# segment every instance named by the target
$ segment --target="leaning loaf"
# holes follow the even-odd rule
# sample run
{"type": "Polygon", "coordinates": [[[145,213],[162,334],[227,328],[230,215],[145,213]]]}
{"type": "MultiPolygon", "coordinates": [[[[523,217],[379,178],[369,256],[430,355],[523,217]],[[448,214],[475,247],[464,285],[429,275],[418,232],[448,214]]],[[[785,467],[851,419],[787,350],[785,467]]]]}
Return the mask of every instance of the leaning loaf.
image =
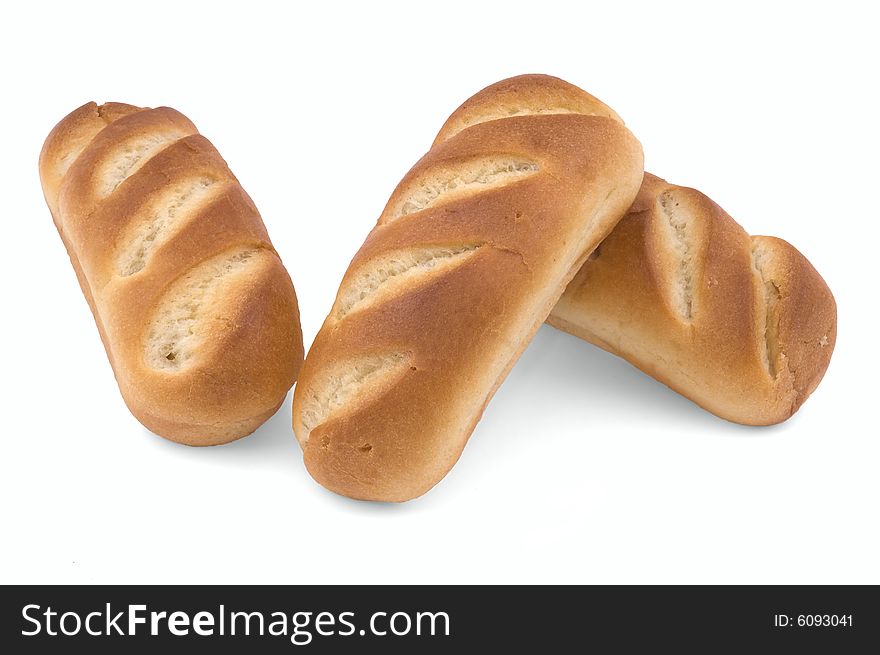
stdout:
{"type": "Polygon", "coordinates": [[[807,259],[786,241],[773,237],[749,236],[725,211],[699,191],[670,184],[647,173],[641,192],[630,211],[573,280],[549,318],[549,323],[618,355],[720,417],[742,424],[765,425],[785,421],[800,407],[818,385],[828,366],[836,340],[836,306],[831,291],[807,259]]]}
{"type": "Polygon", "coordinates": [[[330,490],[359,499],[402,501],[421,495],[438,482],[455,463],[489,400],[588,255],[620,219],[636,195],[643,175],[641,147],[613,111],[588,94],[569,99],[561,83],[544,89],[549,110],[540,115],[517,115],[500,95],[494,107],[470,118],[469,124],[436,144],[403,178],[343,278],[336,300],[308,355],[294,395],[293,422],[310,475],[330,490]]]}
{"type": "Polygon", "coordinates": [[[258,211],[211,143],[181,114],[171,108],[143,109],[120,103],[88,104],[66,116],[48,136],[40,157],[39,169],[45,197],[93,314],[125,402],[138,420],[158,435],[190,445],[209,445],[230,441],[250,433],[277,410],[297,376],[303,353],[296,297],[288,275],[272,245],[258,211]]]}

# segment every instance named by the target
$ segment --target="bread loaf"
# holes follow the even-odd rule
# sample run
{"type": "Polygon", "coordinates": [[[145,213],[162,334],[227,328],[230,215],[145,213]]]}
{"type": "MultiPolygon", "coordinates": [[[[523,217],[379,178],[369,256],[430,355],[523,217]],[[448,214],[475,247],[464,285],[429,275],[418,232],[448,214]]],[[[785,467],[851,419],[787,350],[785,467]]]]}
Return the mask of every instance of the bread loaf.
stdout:
{"type": "Polygon", "coordinates": [[[45,197],[92,312],[125,402],[137,419],[152,431],[168,439],[192,445],[224,443],[250,433],[278,409],[295,379],[304,356],[296,298],[288,275],[270,241],[258,211],[215,149],[185,116],[170,108],[144,109],[120,103],[86,104],[63,119],[48,136],[40,157],[39,169],[45,197]]]}
{"type": "Polygon", "coordinates": [[[795,248],[778,237],[750,236],[714,202],[696,190],[673,185],[647,173],[640,194],[629,212],[572,281],[549,318],[549,323],[618,355],[720,417],[742,424],[765,425],[784,421],[797,410],[817,386],[827,369],[836,340],[836,306],[831,291],[809,261],[795,248]]]}
{"type": "Polygon", "coordinates": [[[567,94],[562,82],[544,90],[550,109],[542,115],[518,115],[507,106],[502,87],[494,109],[470,117],[469,124],[439,140],[402,180],[343,278],[336,300],[308,355],[294,394],[293,422],[310,474],[328,489],[353,498],[399,502],[421,495],[438,482],[455,463],[489,400],[589,253],[607,235],[634,198],[642,179],[642,148],[610,108],[585,93],[567,94]]]}

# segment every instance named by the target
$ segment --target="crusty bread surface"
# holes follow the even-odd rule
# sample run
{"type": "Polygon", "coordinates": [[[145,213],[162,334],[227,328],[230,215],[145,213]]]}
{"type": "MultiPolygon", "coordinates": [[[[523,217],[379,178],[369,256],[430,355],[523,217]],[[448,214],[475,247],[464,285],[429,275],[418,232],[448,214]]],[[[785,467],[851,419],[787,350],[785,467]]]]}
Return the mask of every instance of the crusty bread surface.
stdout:
{"type": "MultiPolygon", "coordinates": [[[[588,94],[555,78],[529,75],[495,84],[476,96],[497,95],[495,111],[468,115],[468,125],[442,136],[402,180],[344,276],[337,298],[307,357],[294,394],[293,421],[310,475],[330,490],[353,498],[402,502],[427,492],[457,461],[487,402],[591,251],[607,235],[634,199],[642,178],[642,148],[612,110],[588,94]],[[505,106],[511,87],[528,83],[535,76],[546,97],[558,103],[542,115],[517,115],[505,106]]],[[[456,113],[468,113],[469,100],[456,113]]]]}
{"type": "Polygon", "coordinates": [[[134,416],[150,430],[173,441],[194,445],[210,445],[227,442],[249,434],[277,410],[297,376],[304,355],[298,310],[292,283],[271,243],[257,209],[212,145],[185,116],[170,108],[144,109],[120,103],[86,104],[63,119],[48,136],[40,156],[39,167],[45,198],[90,306],[123,397],[134,416]]]}
{"type": "Polygon", "coordinates": [[[837,333],[836,305],[830,289],[809,261],[794,247],[780,238],[748,235],[725,211],[699,191],[671,184],[647,173],[639,196],[630,211],[577,274],[549,317],[549,323],[618,355],[716,415],[737,423],[756,425],[776,424],[792,416],[819,384],[829,364],[837,333]]]}

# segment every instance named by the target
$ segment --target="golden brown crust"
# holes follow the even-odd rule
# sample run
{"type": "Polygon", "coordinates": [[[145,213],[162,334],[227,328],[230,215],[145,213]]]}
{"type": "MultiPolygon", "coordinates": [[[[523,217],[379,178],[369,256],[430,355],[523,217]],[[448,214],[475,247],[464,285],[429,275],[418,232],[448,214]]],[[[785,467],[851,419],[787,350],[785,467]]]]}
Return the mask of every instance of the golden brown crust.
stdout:
{"type": "Polygon", "coordinates": [[[171,108],[143,109],[116,103],[88,104],[72,112],[49,134],[40,157],[40,173],[46,199],[92,310],[126,405],[147,428],[171,440],[194,445],[209,445],[226,442],[250,433],[277,410],[296,377],[304,354],[296,298],[290,279],[273,248],[257,210],[217,152],[188,119],[171,108]],[[149,349],[151,340],[160,343],[165,330],[187,343],[186,348],[170,342],[166,366],[157,366],[149,349]]]}
{"type": "Polygon", "coordinates": [[[590,94],[556,77],[538,74],[526,74],[503,80],[487,87],[463,103],[448,119],[436,137],[434,146],[449,139],[459,132],[477,123],[517,116],[563,114],[575,114],[601,116],[623,123],[619,116],[609,107],[590,94]]]}
{"type": "MultiPolygon", "coordinates": [[[[333,491],[358,499],[403,501],[427,492],[455,463],[489,399],[589,252],[607,234],[634,198],[642,177],[642,149],[628,130],[607,112],[602,117],[557,113],[476,121],[438,141],[401,181],[372,232],[352,261],[334,305],[308,355],[294,395],[294,428],[304,449],[305,462],[314,479],[333,491]]],[[[566,84],[573,104],[587,94],[566,84]]]]}
{"type": "Polygon", "coordinates": [[[827,369],[836,339],[836,304],[828,287],[806,258],[787,242],[770,237],[751,237],[715,203],[696,190],[673,185],[646,173],[642,188],[629,212],[572,281],[547,322],[618,355],[715,414],[734,422],[756,425],[774,424],[790,417],[816,387],[827,369]],[[685,258],[666,241],[671,220],[663,201],[684,215],[685,227],[681,234],[688,246],[685,258]],[[683,315],[675,301],[682,259],[690,259],[691,316],[683,315]]]}

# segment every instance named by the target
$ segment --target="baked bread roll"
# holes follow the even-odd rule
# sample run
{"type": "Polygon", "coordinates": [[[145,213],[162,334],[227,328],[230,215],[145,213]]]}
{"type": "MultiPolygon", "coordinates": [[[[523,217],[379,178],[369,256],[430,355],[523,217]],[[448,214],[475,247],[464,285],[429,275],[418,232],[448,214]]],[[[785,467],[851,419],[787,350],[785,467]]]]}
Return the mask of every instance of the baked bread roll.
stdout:
{"type": "Polygon", "coordinates": [[[278,409],[295,379],[302,362],[303,350],[296,297],[289,277],[271,243],[258,211],[211,143],[181,114],[171,108],[143,109],[120,103],[86,104],[63,119],[48,136],[40,156],[39,169],[45,197],[92,312],[125,402],[136,418],[155,434],[192,446],[225,443],[250,433],[278,409]]]}
{"type": "Polygon", "coordinates": [[[655,378],[722,418],[742,424],[767,425],[784,421],[796,411],[819,384],[829,364],[836,338],[836,306],[831,291],[807,259],[789,243],[775,237],[749,236],[725,211],[699,191],[670,184],[647,173],[641,191],[628,213],[573,280],[549,317],[549,323],[622,357],[655,378]]]}
{"type": "Polygon", "coordinates": [[[294,394],[293,423],[310,474],[327,489],[352,498],[401,502],[424,494],[446,474],[456,461],[492,395],[555,304],[571,277],[632,203],[643,177],[641,146],[610,109],[584,92],[569,94],[564,83],[549,82],[545,97],[559,102],[547,115],[520,116],[509,111],[502,84],[493,110],[472,117],[467,127],[438,141],[402,180],[343,278],[336,300],[308,354],[294,394]]]}

